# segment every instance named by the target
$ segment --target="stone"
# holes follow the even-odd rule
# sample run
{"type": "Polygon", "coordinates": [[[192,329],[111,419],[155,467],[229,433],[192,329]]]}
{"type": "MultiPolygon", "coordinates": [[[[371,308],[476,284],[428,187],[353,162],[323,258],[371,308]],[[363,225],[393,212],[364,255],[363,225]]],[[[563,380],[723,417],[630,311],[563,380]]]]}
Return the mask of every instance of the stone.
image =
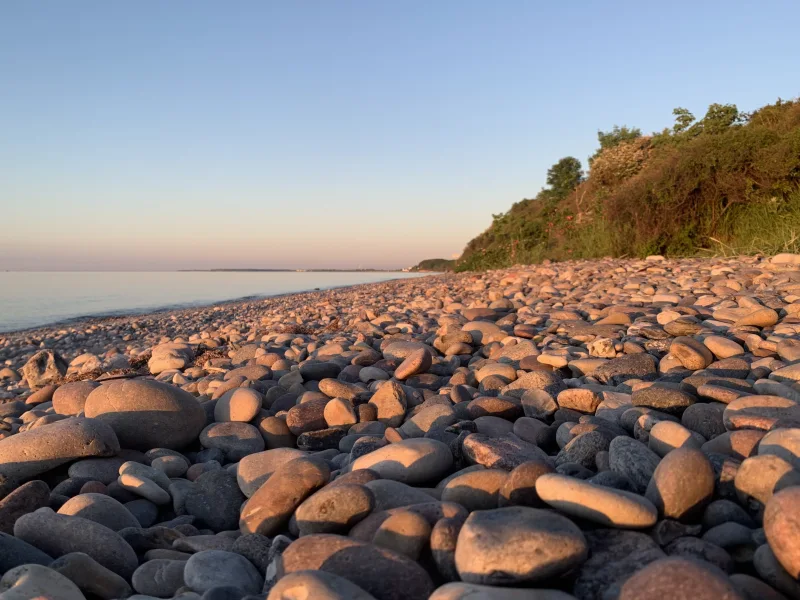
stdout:
{"type": "Polygon", "coordinates": [[[112,600],[118,598],[126,598],[132,594],[131,588],[123,578],[103,566],[85,553],[76,552],[61,556],[49,565],[51,569],[66,577],[76,585],[81,591],[105,600],[112,600]]]}
{"type": "Polygon", "coordinates": [[[217,401],[214,408],[214,419],[218,422],[249,422],[254,419],[261,409],[263,397],[260,393],[251,388],[235,388],[222,395],[217,401]]]}
{"type": "Polygon", "coordinates": [[[649,482],[661,459],[645,445],[633,439],[624,437],[616,437],[611,442],[609,448],[610,469],[626,477],[636,486],[636,491],[640,493],[645,491],[649,482]]]}
{"type": "Polygon", "coordinates": [[[275,448],[268,450],[248,455],[239,462],[236,474],[238,485],[244,495],[249,498],[266,482],[275,470],[285,463],[306,455],[306,452],[292,448],[275,448]]]}
{"type": "Polygon", "coordinates": [[[702,451],[692,448],[679,448],[666,454],[657,467],[647,487],[645,497],[655,505],[661,517],[683,521],[699,520],[706,506],[711,500],[714,494],[715,476],[712,466],[702,451]]]}
{"type": "Polygon", "coordinates": [[[232,462],[238,462],[247,456],[264,450],[265,442],[258,429],[248,423],[236,422],[226,422],[222,423],[214,423],[204,428],[199,434],[199,439],[202,446],[209,449],[216,448],[222,450],[227,461],[232,462]]]}
{"type": "Polygon", "coordinates": [[[513,506],[517,505],[538,508],[544,507],[545,503],[540,499],[535,487],[536,482],[542,475],[554,472],[553,467],[543,460],[531,460],[523,463],[513,469],[505,480],[499,492],[498,499],[498,507],[513,506]]]}
{"type": "Polygon", "coordinates": [[[665,599],[692,598],[692,600],[743,600],[731,582],[723,571],[706,562],[691,559],[670,557],[654,561],[637,572],[622,585],[618,600],[644,600],[655,597],[665,599]]]}
{"type": "Polygon", "coordinates": [[[559,406],[553,396],[544,390],[532,389],[528,389],[522,395],[520,400],[523,410],[525,416],[538,419],[548,419],[558,410],[559,406]]]}
{"type": "Polygon", "coordinates": [[[768,431],[781,421],[789,421],[793,423],[800,423],[800,405],[791,400],[779,396],[757,395],[752,395],[739,398],[728,404],[724,411],[723,418],[724,425],[729,431],[741,429],[757,429],[768,431]]]}
{"type": "Polygon", "coordinates": [[[130,473],[124,473],[119,476],[117,483],[121,488],[150,501],[157,505],[165,505],[171,502],[170,494],[149,478],[130,473]]]}
{"type": "Polygon", "coordinates": [[[75,516],[90,520],[105,526],[114,531],[118,531],[127,527],[139,527],[140,523],[132,513],[119,502],[108,495],[93,493],[81,494],[69,499],[57,512],[62,515],[75,516]]]}
{"type": "Polygon", "coordinates": [[[449,480],[441,492],[441,500],[445,502],[453,502],[465,507],[468,511],[493,509],[498,507],[499,494],[509,476],[507,471],[496,469],[483,469],[462,474],[449,480]]]}
{"type": "Polygon", "coordinates": [[[281,529],[304,500],[313,493],[324,486],[330,480],[330,469],[324,461],[315,457],[301,457],[285,463],[276,469],[270,477],[248,500],[241,512],[239,525],[242,533],[257,533],[268,536],[273,535],[281,529]]]}
{"type": "Polygon", "coordinates": [[[678,359],[684,367],[690,370],[695,371],[703,369],[710,365],[714,359],[712,352],[701,342],[691,337],[683,336],[674,339],[669,348],[669,353],[678,359]]]}
{"type": "Polygon", "coordinates": [[[745,354],[744,348],[741,345],[734,341],[725,337],[714,335],[704,337],[703,343],[712,353],[717,359],[724,359],[745,354]]]}
{"type": "Polygon", "coordinates": [[[58,387],[53,394],[52,400],[55,413],[72,416],[76,416],[83,412],[86,400],[91,392],[100,387],[99,383],[89,380],[66,383],[58,387]]]}
{"type": "Polygon", "coordinates": [[[758,455],[774,455],[779,457],[791,464],[794,469],[800,471],[800,428],[778,428],[770,431],[758,442],[758,455]]]}
{"type": "Polygon", "coordinates": [[[148,362],[148,368],[152,374],[156,375],[164,371],[171,370],[181,370],[190,365],[194,358],[194,350],[189,344],[181,343],[165,343],[157,346],[152,349],[151,357],[148,362]]]}
{"type": "Polygon", "coordinates": [[[22,368],[22,374],[27,383],[30,388],[35,388],[51,384],[59,383],[61,379],[66,373],[68,366],[60,354],[51,350],[41,350],[33,355],[25,364],[22,368]]]}
{"type": "Polygon", "coordinates": [[[453,582],[441,586],[430,596],[428,600],[574,600],[574,596],[554,589],[544,589],[538,588],[534,590],[522,588],[495,587],[458,582],[453,582]]]}
{"type": "Polygon", "coordinates": [[[457,422],[458,418],[455,412],[449,405],[443,404],[435,404],[425,407],[419,410],[400,427],[400,431],[407,437],[422,437],[430,431],[436,429],[442,429],[450,426],[457,422]]]}
{"type": "Polygon", "coordinates": [[[0,444],[0,477],[17,482],[35,477],[59,466],[80,458],[113,456],[120,451],[119,441],[113,430],[106,424],[96,419],[69,418],[35,429],[19,433],[3,440],[0,444]]]}
{"type": "Polygon", "coordinates": [[[788,598],[796,598],[800,597],[800,583],[787,572],[778,561],[768,544],[763,544],[756,551],[753,556],[753,565],[759,577],[768,584],[782,593],[788,598]]]}
{"type": "Polygon", "coordinates": [[[257,534],[247,534],[238,536],[229,550],[247,558],[259,571],[263,576],[266,572],[269,564],[269,556],[272,542],[268,537],[257,534]]]}
{"type": "Polygon", "coordinates": [[[352,404],[346,400],[338,398],[334,398],[325,404],[323,414],[323,418],[327,427],[343,426],[356,424],[358,421],[358,416],[352,404]]]}
{"type": "Polygon", "coordinates": [[[557,402],[560,408],[568,408],[582,413],[593,414],[596,412],[597,408],[603,400],[602,395],[593,390],[586,388],[573,388],[561,391],[558,395],[557,402]]]}
{"type": "Polygon", "coordinates": [[[277,582],[270,592],[266,600],[296,600],[300,598],[305,598],[317,600],[376,600],[373,596],[343,577],[323,571],[302,571],[286,575],[277,582]]]}
{"type": "Polygon", "coordinates": [[[787,573],[796,579],[800,579],[800,487],[794,486],[780,491],[775,494],[767,501],[763,521],[764,529],[768,543],[775,556],[787,573]]]}
{"type": "Polygon", "coordinates": [[[138,565],[136,554],[129,544],[118,534],[105,526],[90,520],[78,517],[57,514],[49,508],[41,508],[34,512],[20,517],[14,525],[14,536],[56,558],[74,552],[83,552],[105,567],[128,580],[138,565]]]}
{"type": "Polygon", "coordinates": [[[660,385],[657,383],[650,386],[636,390],[632,393],[631,398],[633,406],[641,406],[661,411],[668,414],[679,415],[683,413],[686,409],[695,403],[695,398],[691,395],[685,392],[660,385]]]}
{"type": "Polygon", "coordinates": [[[305,571],[320,571],[343,577],[379,600],[415,600],[429,597],[435,588],[429,575],[419,564],[400,554],[375,545],[332,534],[317,534],[303,537],[293,542],[282,554],[278,569],[281,579],[293,573],[305,571]]]}
{"type": "Polygon", "coordinates": [[[146,379],[132,379],[107,383],[93,391],[86,400],[85,416],[98,419],[108,424],[115,432],[122,447],[145,450],[157,447],[174,449],[183,447],[197,439],[206,422],[205,412],[193,396],[177,387],[146,379]]]}
{"type": "Polygon", "coordinates": [[[742,462],[736,473],[734,483],[737,497],[740,503],[754,513],[761,513],[773,494],[788,487],[800,485],[800,472],[793,469],[791,464],[777,456],[772,455],[751,456],[742,462]]]}
{"type": "Polygon", "coordinates": [[[556,577],[582,564],[588,558],[588,547],[585,537],[578,527],[564,517],[547,511],[527,507],[516,506],[484,511],[476,511],[470,514],[460,531],[455,554],[456,566],[461,579],[468,583],[492,585],[510,585],[532,583],[556,577]]]}
{"type": "Polygon", "coordinates": [[[286,416],[286,423],[290,431],[296,436],[300,435],[307,432],[322,430],[328,427],[324,415],[325,408],[329,401],[327,398],[306,401],[290,408],[286,416]]]}
{"type": "Polygon", "coordinates": [[[666,556],[650,536],[643,533],[616,529],[594,529],[585,533],[590,550],[590,557],[579,569],[573,588],[573,592],[577,598],[591,598],[616,597],[622,584],[633,574],[647,564],[666,556]]]}
{"type": "Polygon", "coordinates": [[[394,377],[399,380],[404,380],[419,374],[427,372],[432,364],[432,358],[430,352],[425,348],[420,348],[411,352],[396,369],[394,373],[394,377]]]}
{"type": "Polygon", "coordinates": [[[184,572],[184,579],[187,586],[195,592],[202,593],[217,586],[233,586],[245,594],[255,594],[260,592],[263,584],[263,578],[256,568],[243,556],[230,552],[215,550],[209,550],[195,554],[185,563],[184,572]]]}
{"type": "Polygon", "coordinates": [[[366,517],[373,509],[375,505],[375,499],[373,493],[365,486],[353,484],[342,484],[335,486],[327,486],[307,498],[297,509],[294,514],[299,532],[301,536],[319,533],[346,533],[357,523],[366,517]]]}
{"type": "Polygon", "coordinates": [[[17,519],[22,516],[43,507],[49,506],[50,496],[50,489],[44,481],[35,480],[21,485],[0,501],[0,532],[13,535],[13,526],[17,519]]]}
{"type": "Polygon", "coordinates": [[[527,442],[512,434],[507,434],[501,437],[493,438],[481,433],[469,434],[464,440],[463,451],[468,461],[473,464],[478,464],[491,469],[495,468],[510,471],[525,462],[533,460],[547,461],[548,457],[546,453],[536,446],[527,442]]]}
{"type": "Polygon", "coordinates": [[[137,568],[132,577],[132,583],[134,590],[140,594],[162,598],[173,597],[178,591],[185,586],[184,573],[186,560],[154,559],[145,562],[137,568]]]}
{"type": "Polygon", "coordinates": [[[185,507],[186,513],[197,518],[199,525],[206,527],[216,532],[236,529],[238,524],[240,507],[246,500],[237,483],[236,475],[225,470],[217,470],[205,473],[196,479],[191,489],[185,495],[185,507]]]}
{"type": "Polygon", "coordinates": [[[29,600],[33,599],[58,600],[85,600],[84,596],[76,585],[65,576],[47,567],[35,564],[29,564],[16,567],[5,573],[0,581],[0,597],[4,600],[29,600]]]}
{"type": "Polygon", "coordinates": [[[92,480],[100,482],[107,485],[118,479],[120,467],[131,459],[125,453],[121,453],[121,455],[107,458],[89,458],[76,461],[69,466],[68,473],[71,478],[92,480]]]}
{"type": "Polygon", "coordinates": [[[748,575],[738,573],[730,576],[731,581],[745,600],[785,600],[786,597],[781,594],[773,588],[755,577],[748,575]]]}
{"type": "Polygon", "coordinates": [[[705,442],[705,438],[701,435],[688,429],[680,424],[669,421],[659,421],[651,428],[648,443],[648,447],[658,455],[662,457],[666,456],[669,452],[677,448],[693,448],[700,449],[705,442]]]}
{"type": "Polygon", "coordinates": [[[544,474],[536,480],[536,490],[540,499],[562,513],[611,527],[623,529],[641,529],[652,527],[656,522],[658,515],[656,508],[650,501],[636,494],[609,488],[559,474],[544,474]]]}
{"type": "Polygon", "coordinates": [[[683,536],[673,540],[664,547],[665,552],[670,556],[675,557],[681,557],[693,559],[711,564],[723,571],[727,573],[733,572],[734,566],[734,562],[729,554],[722,548],[703,539],[690,536],[683,536]]]}
{"type": "Polygon", "coordinates": [[[556,464],[559,466],[566,463],[575,463],[587,468],[594,468],[595,464],[595,460],[598,453],[608,450],[609,446],[609,436],[605,435],[599,431],[588,431],[577,436],[568,442],[561,451],[556,458],[556,464]]]}
{"type": "Polygon", "coordinates": [[[342,369],[339,365],[334,362],[328,362],[307,360],[299,366],[299,371],[304,381],[320,381],[324,379],[334,379],[338,377],[342,369]]]}
{"type": "Polygon", "coordinates": [[[417,560],[422,550],[429,542],[431,531],[431,527],[426,519],[421,515],[410,510],[399,509],[388,516],[379,526],[372,539],[374,545],[388,549],[408,557],[413,560],[417,560]]]}
{"type": "Polygon", "coordinates": [[[611,385],[616,385],[630,379],[639,379],[647,381],[655,379],[657,375],[656,361],[651,355],[644,353],[639,354],[628,354],[621,357],[610,360],[599,367],[594,371],[593,376],[601,382],[611,385]]]}
{"type": "Polygon", "coordinates": [[[375,406],[377,413],[377,420],[389,427],[399,427],[403,422],[407,407],[407,397],[404,389],[398,382],[391,381],[382,384],[369,400],[369,404],[375,406]]]}
{"type": "Polygon", "coordinates": [[[735,327],[753,326],[761,328],[772,327],[777,323],[779,318],[777,312],[773,309],[764,307],[756,310],[738,319],[734,324],[735,327]]]}
{"type": "Polygon", "coordinates": [[[0,533],[0,572],[5,572],[15,567],[25,564],[33,564],[48,565],[54,560],[51,556],[45,553],[28,543],[11,535],[4,533],[0,533]]]}
{"type": "Polygon", "coordinates": [[[439,478],[451,468],[453,461],[453,457],[447,445],[433,439],[421,438],[414,438],[391,444],[362,456],[355,460],[352,464],[352,470],[369,469],[375,472],[383,479],[390,479],[412,485],[428,482],[439,478]]]}

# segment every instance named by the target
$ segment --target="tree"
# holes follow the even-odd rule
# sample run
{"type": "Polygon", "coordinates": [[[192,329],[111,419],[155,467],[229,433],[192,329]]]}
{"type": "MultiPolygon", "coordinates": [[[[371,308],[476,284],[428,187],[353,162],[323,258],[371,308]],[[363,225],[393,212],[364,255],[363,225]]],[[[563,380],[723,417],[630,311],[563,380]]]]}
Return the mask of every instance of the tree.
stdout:
{"type": "Polygon", "coordinates": [[[689,128],[695,120],[694,115],[687,109],[679,107],[672,110],[675,117],[675,124],[672,130],[676,133],[681,133],[689,128]]]}
{"type": "Polygon", "coordinates": [[[597,134],[600,147],[589,159],[590,166],[593,161],[603,150],[614,147],[624,142],[631,141],[636,139],[642,137],[642,131],[638,128],[630,128],[626,126],[620,126],[616,125],[609,131],[605,132],[598,130],[597,134]]]}
{"type": "Polygon", "coordinates": [[[706,114],[702,121],[704,133],[714,134],[723,132],[734,124],[739,121],[739,111],[735,104],[727,104],[723,105],[715,103],[710,105],[706,114]]]}
{"type": "Polygon", "coordinates": [[[570,156],[561,159],[548,170],[547,175],[547,183],[550,187],[553,194],[560,199],[565,197],[579,185],[583,179],[583,174],[581,162],[576,158],[570,156]]]}

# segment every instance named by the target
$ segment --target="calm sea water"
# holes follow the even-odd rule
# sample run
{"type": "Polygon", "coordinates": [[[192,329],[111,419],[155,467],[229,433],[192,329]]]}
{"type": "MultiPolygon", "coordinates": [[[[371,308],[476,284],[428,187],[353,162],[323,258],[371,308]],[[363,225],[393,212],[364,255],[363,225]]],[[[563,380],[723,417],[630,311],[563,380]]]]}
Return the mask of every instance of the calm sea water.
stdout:
{"type": "Polygon", "coordinates": [[[126,314],[176,307],[210,304],[216,302],[252,296],[269,296],[288,293],[420,276],[420,274],[393,272],[0,272],[0,332],[11,331],[54,323],[81,317],[126,314]]]}

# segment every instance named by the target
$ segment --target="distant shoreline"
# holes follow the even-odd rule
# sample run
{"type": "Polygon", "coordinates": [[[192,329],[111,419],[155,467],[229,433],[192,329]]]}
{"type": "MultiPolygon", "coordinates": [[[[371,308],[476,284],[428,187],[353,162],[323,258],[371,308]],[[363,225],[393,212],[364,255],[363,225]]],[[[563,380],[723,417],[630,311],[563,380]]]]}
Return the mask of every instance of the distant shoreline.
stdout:
{"type": "MultiPolygon", "coordinates": [[[[392,282],[405,280],[405,278],[391,278],[379,281],[309,288],[274,294],[255,294],[236,297],[209,302],[194,302],[170,304],[141,310],[137,309],[111,311],[95,314],[87,314],[59,320],[34,326],[8,330],[0,330],[0,339],[16,336],[33,335],[40,333],[47,333],[66,327],[75,327],[113,319],[130,319],[165,316],[190,311],[241,304],[291,296],[313,293],[320,293],[364,286],[373,286],[392,282]]],[[[429,272],[423,276],[437,275],[442,273],[429,272]]],[[[386,271],[396,273],[401,273],[401,271],[386,271]]]]}

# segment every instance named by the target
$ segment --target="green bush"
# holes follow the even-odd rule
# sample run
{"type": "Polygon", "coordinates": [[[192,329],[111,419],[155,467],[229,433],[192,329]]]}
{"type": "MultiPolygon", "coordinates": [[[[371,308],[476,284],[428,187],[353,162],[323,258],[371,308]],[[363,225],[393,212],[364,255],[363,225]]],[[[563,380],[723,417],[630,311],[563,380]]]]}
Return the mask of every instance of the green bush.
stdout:
{"type": "Polygon", "coordinates": [[[473,270],[502,267],[547,259],[592,258],[604,256],[691,255],[702,253],[768,253],[796,249],[800,218],[800,101],[780,101],[745,116],[733,105],[713,104],[699,122],[685,109],[675,109],[676,126],[646,137],[626,127],[599,134],[601,148],[592,159],[588,179],[581,178],[579,162],[572,158],[563,159],[547,172],[549,186],[534,198],[515,203],[508,212],[494,216],[492,227],[468,243],[456,266],[456,270],[473,270]]]}

